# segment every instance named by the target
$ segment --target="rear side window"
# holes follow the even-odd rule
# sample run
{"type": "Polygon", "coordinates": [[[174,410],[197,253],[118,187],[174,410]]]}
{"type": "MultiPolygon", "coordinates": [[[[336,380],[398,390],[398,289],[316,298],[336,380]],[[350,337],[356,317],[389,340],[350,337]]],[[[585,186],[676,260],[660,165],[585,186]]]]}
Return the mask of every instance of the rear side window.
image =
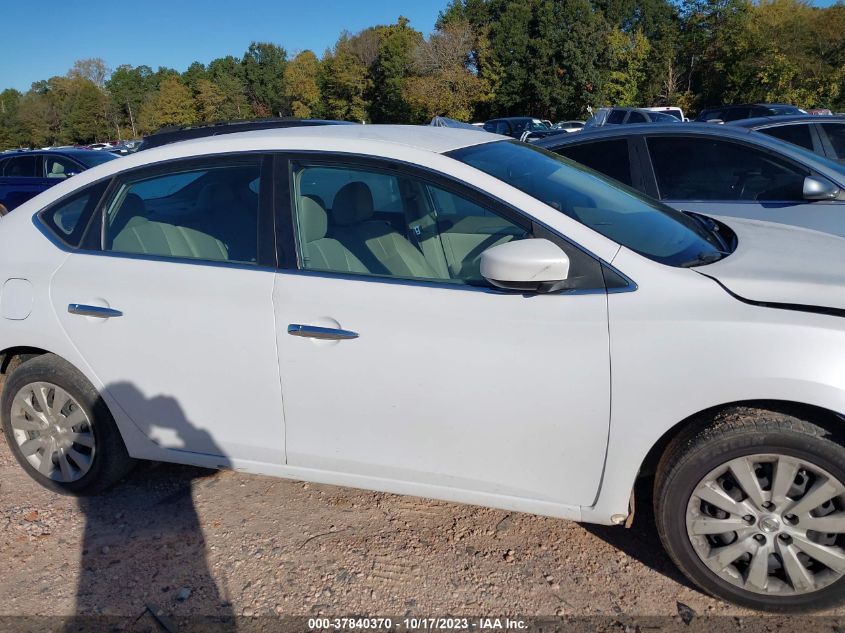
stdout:
{"type": "Polygon", "coordinates": [[[627,123],[640,123],[647,122],[646,118],[641,112],[632,111],[628,119],[627,123]]]}
{"type": "Polygon", "coordinates": [[[6,177],[12,177],[31,178],[40,177],[40,162],[38,156],[29,155],[24,156],[20,156],[9,159],[5,166],[3,175],[6,177]]]}
{"type": "Polygon", "coordinates": [[[813,143],[809,124],[799,124],[797,125],[786,125],[768,128],[759,131],[768,135],[813,151],[813,143]]]}
{"type": "Polygon", "coordinates": [[[200,165],[196,161],[173,164],[166,173],[130,175],[118,186],[105,211],[103,243],[104,251],[185,259],[248,263],[258,263],[258,221],[262,156],[248,156],[211,160],[200,165]]]}
{"type": "Polygon", "coordinates": [[[723,113],[721,119],[725,121],[725,122],[749,118],[751,113],[749,108],[745,107],[739,107],[735,108],[726,109],[723,113]]]}
{"type": "Polygon", "coordinates": [[[653,137],[647,141],[661,200],[780,201],[803,200],[803,182],[807,173],[802,169],[778,158],[771,154],[743,144],[702,137],[653,137]]]}
{"type": "Polygon", "coordinates": [[[613,110],[608,117],[606,124],[620,124],[625,120],[626,110],[613,110]]]}
{"type": "Polygon", "coordinates": [[[821,128],[826,135],[831,145],[837,160],[841,161],[845,161],[845,124],[837,123],[822,123],[821,128]]]}
{"type": "Polygon", "coordinates": [[[65,198],[43,211],[40,216],[45,225],[62,241],[73,247],[78,247],[90,219],[109,184],[109,180],[105,180],[86,187],[70,196],[65,198]]]}
{"type": "Polygon", "coordinates": [[[557,153],[632,187],[631,167],[627,139],[615,139],[604,141],[565,146],[557,150],[557,153]]]}

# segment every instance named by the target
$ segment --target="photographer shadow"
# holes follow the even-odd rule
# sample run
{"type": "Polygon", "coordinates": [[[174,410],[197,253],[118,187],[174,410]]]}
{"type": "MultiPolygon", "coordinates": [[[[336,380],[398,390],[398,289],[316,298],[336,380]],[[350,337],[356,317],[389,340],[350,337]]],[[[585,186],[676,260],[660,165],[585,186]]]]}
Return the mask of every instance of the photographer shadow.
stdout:
{"type": "MultiPolygon", "coordinates": [[[[76,616],[65,631],[97,630],[109,618],[131,621],[126,631],[235,631],[234,614],[226,592],[219,587],[208,563],[206,542],[192,495],[193,482],[212,477],[217,472],[203,468],[163,463],[140,462],[124,481],[103,493],[79,499],[79,508],[86,516],[76,595],[76,616]]],[[[155,421],[155,429],[140,427],[145,434],[164,431],[171,441],[181,441],[183,445],[201,446],[204,452],[222,455],[209,434],[188,421],[179,403],[173,397],[161,396],[147,399],[130,383],[110,385],[109,390],[119,401],[142,405],[145,419],[155,421]]],[[[226,464],[222,456],[218,463],[226,464]]]]}

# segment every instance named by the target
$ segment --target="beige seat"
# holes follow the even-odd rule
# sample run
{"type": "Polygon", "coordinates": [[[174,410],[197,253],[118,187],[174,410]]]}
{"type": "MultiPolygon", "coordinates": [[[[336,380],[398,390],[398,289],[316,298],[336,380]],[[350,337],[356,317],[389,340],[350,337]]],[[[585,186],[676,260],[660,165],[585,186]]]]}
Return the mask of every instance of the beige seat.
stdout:
{"type": "Polygon", "coordinates": [[[337,240],[326,237],[328,221],[327,212],[314,198],[304,196],[299,199],[297,207],[297,216],[304,268],[311,270],[321,270],[337,272],[360,273],[368,273],[367,269],[356,256],[337,240]]]}
{"type": "Polygon", "coordinates": [[[172,257],[224,261],[229,260],[227,248],[222,242],[209,235],[190,228],[147,220],[144,202],[137,195],[129,194],[125,198],[109,231],[114,237],[111,241],[110,250],[123,253],[154,255],[172,257]]]}
{"type": "Polygon", "coordinates": [[[55,179],[66,179],[67,175],[65,172],[65,165],[55,159],[51,167],[50,171],[47,175],[48,178],[55,179]]]}
{"type": "Polygon", "coordinates": [[[335,226],[333,237],[351,251],[363,264],[369,273],[401,277],[438,278],[438,276],[419,250],[387,223],[373,219],[374,209],[373,198],[369,186],[362,182],[356,181],[343,186],[336,194],[332,206],[332,216],[335,226]]]}

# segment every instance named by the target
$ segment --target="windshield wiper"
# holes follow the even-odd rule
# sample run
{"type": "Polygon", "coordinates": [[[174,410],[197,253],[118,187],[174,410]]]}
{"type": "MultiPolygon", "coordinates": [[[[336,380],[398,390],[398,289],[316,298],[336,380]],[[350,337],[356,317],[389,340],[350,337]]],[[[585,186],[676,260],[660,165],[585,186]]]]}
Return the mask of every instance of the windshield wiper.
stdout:
{"type": "Polygon", "coordinates": [[[682,267],[692,267],[710,264],[720,260],[730,253],[719,250],[715,250],[713,251],[700,253],[695,259],[681,264],[682,267]]]}
{"type": "Polygon", "coordinates": [[[683,210],[681,212],[691,218],[709,234],[716,242],[719,249],[723,256],[730,253],[730,248],[725,238],[719,231],[719,227],[717,222],[711,218],[691,211],[683,210]]]}

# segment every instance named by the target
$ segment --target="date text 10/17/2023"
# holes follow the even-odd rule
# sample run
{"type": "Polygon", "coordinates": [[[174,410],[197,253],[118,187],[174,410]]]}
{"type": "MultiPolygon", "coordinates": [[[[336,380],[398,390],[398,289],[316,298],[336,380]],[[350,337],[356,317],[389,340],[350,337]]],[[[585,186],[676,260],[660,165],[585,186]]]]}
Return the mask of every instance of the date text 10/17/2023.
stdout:
{"type": "Polygon", "coordinates": [[[528,629],[528,623],[523,619],[504,617],[478,617],[474,618],[464,617],[406,617],[400,618],[376,617],[317,617],[308,619],[308,631],[372,630],[371,631],[398,629],[410,631],[518,631],[528,629]]]}

